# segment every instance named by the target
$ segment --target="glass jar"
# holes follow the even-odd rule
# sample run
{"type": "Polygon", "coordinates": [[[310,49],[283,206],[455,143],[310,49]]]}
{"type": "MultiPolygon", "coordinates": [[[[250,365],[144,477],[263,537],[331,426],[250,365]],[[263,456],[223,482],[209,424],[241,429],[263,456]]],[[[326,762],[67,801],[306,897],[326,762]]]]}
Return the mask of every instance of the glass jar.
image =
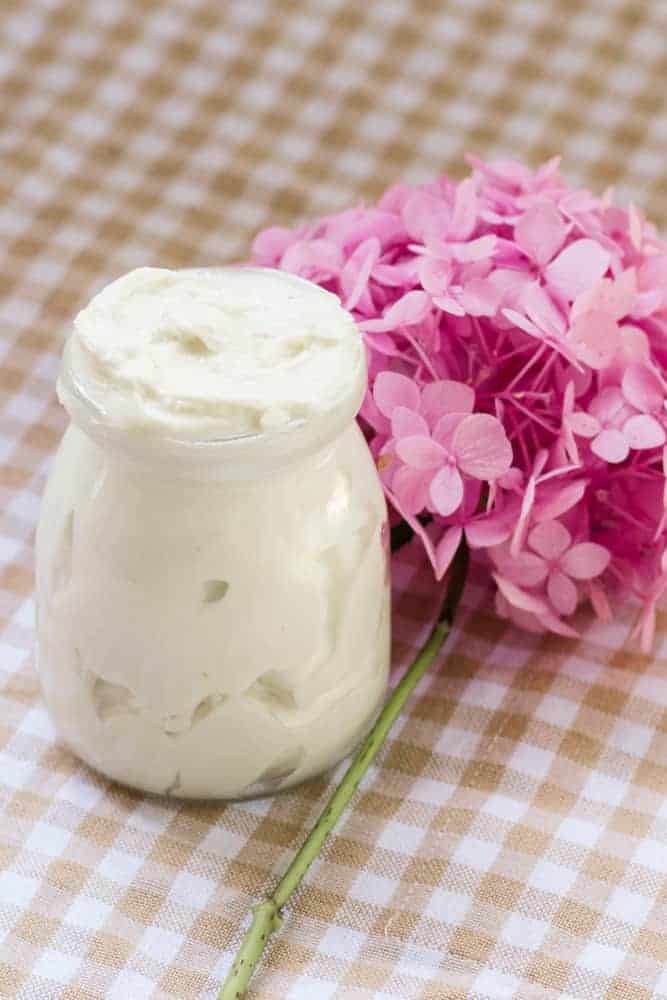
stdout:
{"type": "Polygon", "coordinates": [[[389,660],[390,614],[385,503],[372,458],[354,419],[362,381],[338,408],[252,433],[217,439],[176,435],[173,427],[124,424],[113,407],[99,404],[100,371],[84,379],[75,336],[66,349],[58,391],[72,419],[57,453],[43,499],[37,538],[37,574],[39,669],[47,705],[62,739],[88,764],[111,778],[144,791],[196,798],[241,798],[284,789],[332,766],[355,746],[369,727],[386,690],[389,660]]]}

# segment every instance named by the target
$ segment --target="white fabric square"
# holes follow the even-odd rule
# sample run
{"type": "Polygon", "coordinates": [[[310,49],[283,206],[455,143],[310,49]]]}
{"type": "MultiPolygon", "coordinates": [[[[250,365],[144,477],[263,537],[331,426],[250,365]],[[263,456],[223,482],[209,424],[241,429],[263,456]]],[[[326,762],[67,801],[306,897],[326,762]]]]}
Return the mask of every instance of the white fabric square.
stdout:
{"type": "Polygon", "coordinates": [[[556,836],[572,843],[587,847],[593,846],[598,840],[602,831],[601,827],[586,820],[579,819],[573,816],[568,816],[560,825],[556,831],[556,836]]]}
{"type": "Polygon", "coordinates": [[[51,948],[47,948],[41,954],[34,968],[35,975],[66,984],[73,979],[81,965],[83,959],[79,956],[68,955],[51,948]]]}
{"type": "Polygon", "coordinates": [[[468,866],[483,872],[490,871],[501,849],[501,844],[481,840],[473,836],[465,836],[460,842],[451,859],[455,863],[468,866]]]}
{"type": "Polygon", "coordinates": [[[626,954],[623,950],[594,941],[589,941],[581,954],[577,957],[577,964],[594,972],[607,976],[613,976],[625,959],[626,954]]]}
{"type": "Polygon", "coordinates": [[[367,940],[366,934],[341,926],[335,925],[328,928],[318,945],[318,951],[345,960],[353,961],[359,953],[367,940]]]}
{"type": "Polygon", "coordinates": [[[438,886],[432,893],[425,910],[425,915],[446,924],[455,925],[461,923],[472,904],[472,899],[468,894],[457,893],[438,886]]]}
{"type": "Polygon", "coordinates": [[[663,842],[648,837],[640,842],[633,857],[633,861],[661,874],[667,873],[667,851],[663,842]]]}
{"type": "Polygon", "coordinates": [[[232,831],[225,827],[219,826],[215,826],[210,829],[202,843],[202,848],[220,857],[229,858],[233,858],[244,846],[246,842],[246,836],[232,831]]]}
{"type": "Polygon", "coordinates": [[[441,806],[447,802],[455,790],[455,786],[446,782],[428,778],[421,777],[416,779],[410,787],[408,793],[410,800],[417,801],[430,805],[441,806]]]}
{"type": "Polygon", "coordinates": [[[390,821],[385,827],[378,841],[379,845],[386,849],[396,851],[406,855],[415,856],[418,852],[418,848],[425,835],[425,829],[394,821],[390,821]]]}
{"type": "MultiPolygon", "coordinates": [[[[28,655],[25,649],[21,649],[4,642],[0,644],[0,669],[6,673],[13,673],[21,667],[26,662],[28,655]]],[[[4,779],[4,771],[0,776],[0,781],[4,779]]]]}
{"type": "Polygon", "coordinates": [[[287,996],[286,1000],[329,1000],[334,997],[338,989],[338,984],[328,981],[302,976],[292,985],[287,996]]]}
{"type": "Polygon", "coordinates": [[[607,743],[632,756],[642,758],[646,755],[654,735],[653,728],[622,718],[618,718],[607,738],[607,743]]]}
{"type": "Polygon", "coordinates": [[[107,995],[107,1000],[148,1000],[154,993],[155,985],[151,980],[137,972],[125,968],[119,975],[112,985],[107,995]]]}
{"type": "Polygon", "coordinates": [[[545,695],[538,703],[533,713],[535,717],[555,726],[566,729],[571,725],[580,708],[579,702],[550,693],[545,695]]]}
{"type": "Polygon", "coordinates": [[[655,995],[662,998],[662,994],[667,995],[667,964],[662,971],[655,985],[655,995]]]}
{"type": "Polygon", "coordinates": [[[593,771],[582,789],[582,796],[593,801],[606,803],[613,807],[619,805],[627,793],[628,783],[599,771],[593,771]]]}
{"type": "Polygon", "coordinates": [[[182,935],[157,926],[152,926],[147,928],[140,940],[138,947],[146,954],[157,961],[167,965],[173,962],[176,956],[183,946],[184,940],[182,935]]]}
{"type": "Polygon", "coordinates": [[[25,843],[25,849],[53,857],[58,857],[63,854],[72,836],[71,831],[44,821],[39,821],[34,826],[25,843]]]}
{"type": "Polygon", "coordinates": [[[408,945],[396,965],[396,971],[400,974],[421,979],[429,979],[437,976],[442,960],[442,953],[434,949],[412,945],[408,945]]]}
{"type": "Polygon", "coordinates": [[[508,1000],[514,996],[521,983],[516,977],[497,970],[484,969],[475,980],[473,986],[474,991],[485,996],[491,997],[495,1000],[508,1000]]]}
{"type": "Polygon", "coordinates": [[[529,886],[540,891],[552,893],[558,895],[565,895],[576,880],[577,872],[569,868],[554,863],[542,858],[536,865],[528,881],[529,886]]]}
{"type": "Polygon", "coordinates": [[[35,879],[24,876],[12,871],[0,872],[0,900],[19,908],[24,908],[29,905],[39,888],[39,882],[35,879]]]}
{"type": "Polygon", "coordinates": [[[176,876],[169,893],[169,900],[198,910],[202,909],[215,891],[216,886],[213,881],[186,871],[182,871],[176,876]]]}
{"type": "Polygon", "coordinates": [[[479,679],[473,679],[464,689],[459,699],[463,703],[493,710],[498,708],[507,694],[507,688],[500,684],[490,681],[479,679]]]}
{"type": "Polygon", "coordinates": [[[73,901],[64,918],[67,923],[91,931],[95,931],[102,927],[108,920],[113,908],[110,904],[98,899],[87,896],[79,896],[73,901]]]}
{"type": "Polygon", "coordinates": [[[148,799],[139,803],[128,819],[131,826],[146,833],[157,834],[162,833],[172,820],[172,814],[167,807],[148,799]]]}
{"type": "Polygon", "coordinates": [[[536,778],[544,778],[552,765],[555,755],[553,751],[544,749],[529,743],[519,743],[515,750],[508,760],[508,766],[513,769],[536,778]]]}
{"type": "Polygon", "coordinates": [[[70,802],[84,810],[89,810],[95,806],[105,794],[105,789],[101,782],[97,784],[90,780],[86,773],[75,773],[58,789],[58,798],[70,802]]]}
{"type": "Polygon", "coordinates": [[[33,736],[45,741],[55,739],[56,735],[56,731],[44,707],[40,704],[26,714],[21,723],[20,729],[21,733],[28,735],[33,736]]]}
{"type": "Polygon", "coordinates": [[[30,630],[34,629],[35,619],[35,603],[34,598],[30,597],[22,602],[12,617],[12,623],[30,630]]]}
{"type": "Polygon", "coordinates": [[[514,947],[536,951],[540,946],[549,929],[549,924],[544,921],[531,918],[519,913],[511,913],[501,927],[501,938],[514,947]]]}
{"type": "Polygon", "coordinates": [[[435,751],[445,756],[461,758],[467,761],[475,755],[481,743],[481,735],[476,732],[466,730],[450,722],[446,726],[442,727],[442,731],[434,747],[435,751]]]}
{"type": "Polygon", "coordinates": [[[614,891],[604,907],[606,915],[626,923],[639,927],[643,926],[649,914],[655,905],[655,900],[619,886],[614,891]]]}
{"type": "Polygon", "coordinates": [[[351,885],[350,892],[351,896],[379,906],[383,906],[388,904],[399,887],[398,883],[387,877],[375,875],[371,872],[362,870],[351,885]]]}
{"type": "Polygon", "coordinates": [[[115,849],[111,849],[105,856],[98,868],[99,874],[108,879],[126,886],[131,883],[144,863],[144,858],[115,849]]]}
{"type": "Polygon", "coordinates": [[[507,821],[513,823],[520,819],[525,813],[528,808],[528,803],[512,798],[501,793],[494,793],[482,804],[482,812],[490,814],[507,821]]]}
{"type": "Polygon", "coordinates": [[[0,564],[9,564],[20,554],[25,545],[24,540],[0,535],[0,564]]]}

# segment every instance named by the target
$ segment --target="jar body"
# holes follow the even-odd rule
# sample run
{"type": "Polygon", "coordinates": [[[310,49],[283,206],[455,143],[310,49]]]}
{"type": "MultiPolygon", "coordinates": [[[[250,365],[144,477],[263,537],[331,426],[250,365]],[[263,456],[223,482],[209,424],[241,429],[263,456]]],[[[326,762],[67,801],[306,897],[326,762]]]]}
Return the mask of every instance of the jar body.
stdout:
{"type": "Polygon", "coordinates": [[[370,725],[386,689],[389,661],[390,620],[385,503],[372,460],[357,424],[352,424],[326,448],[263,476],[235,480],[160,473],[113,454],[72,424],[60,445],[43,500],[37,539],[39,669],[46,701],[61,737],[82,759],[111,778],[145,791],[197,798],[235,798],[263,794],[295,784],[330,767],[350,751],[370,725]]]}

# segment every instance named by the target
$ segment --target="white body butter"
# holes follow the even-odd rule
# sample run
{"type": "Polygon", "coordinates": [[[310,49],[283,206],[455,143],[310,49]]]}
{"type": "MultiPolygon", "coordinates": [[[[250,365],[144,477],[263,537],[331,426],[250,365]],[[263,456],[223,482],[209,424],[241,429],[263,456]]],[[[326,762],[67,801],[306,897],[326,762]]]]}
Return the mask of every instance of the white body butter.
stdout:
{"type": "Polygon", "coordinates": [[[389,655],[389,600],[384,499],[370,454],[354,420],[366,380],[363,345],[351,318],[327,291],[283,273],[250,267],[177,271],[140,269],[111,284],[78,316],[66,348],[58,393],[72,418],[54,463],[43,501],[37,540],[39,664],[46,700],[63,739],[89,764],[111,777],[141,789],[187,797],[240,797],[284,788],[329,767],[349,751],[369,726],[386,689],[389,655]]]}

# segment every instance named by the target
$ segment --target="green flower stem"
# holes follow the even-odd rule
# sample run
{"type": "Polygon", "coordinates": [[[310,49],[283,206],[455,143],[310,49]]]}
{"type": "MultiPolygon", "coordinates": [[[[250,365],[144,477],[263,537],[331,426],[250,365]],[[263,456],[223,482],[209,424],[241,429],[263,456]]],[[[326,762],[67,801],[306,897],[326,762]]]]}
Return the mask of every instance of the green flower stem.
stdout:
{"type": "Polygon", "coordinates": [[[270,935],[281,927],[282,909],[299,886],[322,846],[355,793],[361,780],[383,744],[386,737],[417,684],[434,661],[451,629],[455,614],[464,588],[468,563],[468,550],[464,539],[459,547],[453,563],[444,603],[432,632],[416,658],[406,670],[384,707],[375,724],[353,759],[347,771],[272,895],[254,908],[252,922],[242,941],[228,975],[218,995],[218,1000],[241,1000],[270,935]]]}

